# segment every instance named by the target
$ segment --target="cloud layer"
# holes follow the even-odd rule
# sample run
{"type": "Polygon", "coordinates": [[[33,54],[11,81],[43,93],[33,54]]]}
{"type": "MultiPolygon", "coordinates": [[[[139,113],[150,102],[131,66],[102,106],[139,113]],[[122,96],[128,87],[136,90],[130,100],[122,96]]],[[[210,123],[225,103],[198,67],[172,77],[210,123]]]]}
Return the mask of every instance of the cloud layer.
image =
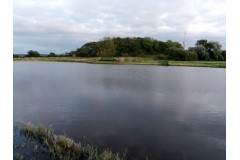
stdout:
{"type": "Polygon", "coordinates": [[[50,52],[63,53],[80,47],[85,43],[91,41],[97,41],[106,36],[115,37],[128,37],[138,36],[143,37],[147,36],[160,40],[165,41],[169,39],[182,43],[185,36],[186,46],[193,46],[198,39],[204,38],[210,40],[219,41],[225,49],[226,30],[225,7],[225,0],[212,0],[208,1],[196,0],[149,0],[145,1],[133,0],[90,0],[86,1],[82,0],[14,0],[13,28],[14,36],[14,53],[25,53],[31,49],[47,54],[50,52]]]}

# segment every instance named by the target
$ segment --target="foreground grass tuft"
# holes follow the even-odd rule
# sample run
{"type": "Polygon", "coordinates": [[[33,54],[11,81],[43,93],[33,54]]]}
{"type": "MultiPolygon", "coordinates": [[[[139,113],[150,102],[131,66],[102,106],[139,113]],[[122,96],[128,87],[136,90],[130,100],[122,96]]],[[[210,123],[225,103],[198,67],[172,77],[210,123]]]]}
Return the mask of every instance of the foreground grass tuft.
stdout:
{"type": "MultiPolygon", "coordinates": [[[[53,129],[49,128],[48,128],[43,125],[34,126],[34,125],[30,123],[25,123],[27,124],[23,124],[20,128],[20,134],[24,136],[29,140],[35,141],[39,142],[39,146],[35,145],[34,150],[40,150],[49,155],[52,159],[61,160],[123,160],[125,159],[125,155],[114,154],[109,150],[98,151],[97,148],[90,145],[82,145],[81,143],[77,143],[72,139],[68,137],[65,135],[55,135],[53,129]]],[[[17,155],[17,159],[21,159],[24,158],[19,155],[17,155]]]]}

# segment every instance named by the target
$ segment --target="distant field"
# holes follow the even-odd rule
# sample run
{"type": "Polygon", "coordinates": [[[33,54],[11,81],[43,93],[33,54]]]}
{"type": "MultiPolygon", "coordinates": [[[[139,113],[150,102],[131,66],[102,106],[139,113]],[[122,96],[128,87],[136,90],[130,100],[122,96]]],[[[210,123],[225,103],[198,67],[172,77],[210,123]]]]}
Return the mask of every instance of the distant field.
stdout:
{"type": "Polygon", "coordinates": [[[90,57],[86,57],[88,58],[82,57],[29,57],[15,58],[12,60],[17,61],[47,61],[66,62],[76,62],[85,63],[104,64],[125,64],[144,65],[155,65],[174,66],[183,66],[202,67],[209,67],[226,68],[226,61],[173,61],[161,60],[157,60],[150,56],[148,57],[120,57],[110,58],[90,57]]]}

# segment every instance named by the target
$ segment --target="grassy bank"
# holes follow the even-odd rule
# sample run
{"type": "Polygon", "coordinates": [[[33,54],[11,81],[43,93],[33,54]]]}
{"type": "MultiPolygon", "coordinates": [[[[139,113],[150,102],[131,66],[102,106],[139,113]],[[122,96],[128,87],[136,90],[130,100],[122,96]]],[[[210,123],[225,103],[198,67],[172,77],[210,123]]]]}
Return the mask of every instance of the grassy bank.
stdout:
{"type": "Polygon", "coordinates": [[[226,61],[169,61],[169,65],[172,66],[184,66],[199,67],[209,67],[222,68],[226,68],[226,61]]]}
{"type": "Polygon", "coordinates": [[[202,67],[216,67],[225,68],[226,66],[226,62],[224,61],[175,61],[157,60],[153,58],[155,57],[149,56],[147,57],[116,57],[112,60],[106,59],[102,59],[99,57],[90,57],[86,58],[80,57],[29,57],[15,58],[12,60],[17,61],[45,61],[64,62],[77,62],[84,63],[103,64],[123,64],[142,65],[153,65],[172,66],[183,66],[202,67]]]}
{"type": "MultiPolygon", "coordinates": [[[[76,143],[73,139],[70,138],[65,135],[56,135],[53,130],[42,125],[36,126],[35,126],[30,123],[25,123],[27,124],[23,124],[20,128],[20,135],[23,135],[27,140],[28,142],[33,141],[38,142],[34,145],[33,149],[35,152],[39,152],[44,153],[44,154],[49,156],[50,159],[59,160],[121,160],[125,159],[125,154],[121,155],[117,153],[115,154],[113,153],[109,150],[102,150],[104,149],[99,150],[95,147],[91,145],[85,145],[80,143],[76,143]]],[[[24,155],[21,155],[17,153],[16,152],[14,156],[15,158],[13,159],[24,159],[24,155]]]]}

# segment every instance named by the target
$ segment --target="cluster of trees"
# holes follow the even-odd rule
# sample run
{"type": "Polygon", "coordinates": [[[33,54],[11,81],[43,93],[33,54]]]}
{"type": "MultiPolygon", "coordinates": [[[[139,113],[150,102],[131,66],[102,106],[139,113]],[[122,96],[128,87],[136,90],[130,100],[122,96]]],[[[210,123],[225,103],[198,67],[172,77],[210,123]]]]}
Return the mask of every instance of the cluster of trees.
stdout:
{"type": "Polygon", "coordinates": [[[198,57],[198,60],[226,60],[226,51],[221,49],[222,46],[218,43],[220,42],[208,41],[204,39],[202,40],[198,40],[195,45],[195,47],[189,47],[189,49],[187,50],[197,53],[198,57]]]}
{"type": "MultiPolygon", "coordinates": [[[[28,57],[41,57],[45,56],[50,57],[55,57],[60,56],[56,54],[52,52],[51,52],[47,55],[41,55],[38,51],[30,50],[29,50],[26,55],[22,56],[24,55],[13,54],[13,58],[28,57]]],[[[62,56],[64,56],[63,54],[62,56]]]]}
{"type": "MultiPolygon", "coordinates": [[[[156,59],[165,60],[182,60],[180,61],[189,60],[226,60],[226,51],[221,49],[222,46],[218,42],[212,41],[208,41],[204,39],[197,41],[194,47],[190,47],[186,49],[178,42],[176,42],[169,40],[165,42],[161,41],[148,37],[140,38],[142,37],[135,37],[129,38],[131,37],[122,38],[118,37],[114,38],[106,37],[101,40],[97,42],[90,42],[85,44],[81,47],[73,51],[67,52],[65,54],[57,55],[52,52],[47,55],[48,57],[65,56],[88,57],[107,57],[132,56],[136,56],[155,55],[156,59]]],[[[26,56],[29,57],[37,57],[42,56],[36,51],[30,50],[26,56]]]]}
{"type": "Polygon", "coordinates": [[[116,38],[112,38],[106,37],[101,40],[97,42],[91,42],[87,43],[80,48],[78,48],[74,51],[72,51],[67,54],[72,55],[74,55],[73,54],[80,57],[86,57],[107,56],[136,56],[151,55],[155,55],[163,53],[165,53],[168,48],[172,47],[177,48],[181,48],[183,49],[182,45],[178,42],[174,42],[169,40],[166,42],[159,41],[149,37],[141,38],[142,37],[137,37],[129,38],[131,37],[122,38],[118,37],[116,38]]]}
{"type": "Polygon", "coordinates": [[[205,40],[205,39],[197,41],[194,47],[190,47],[186,50],[179,42],[174,42],[170,40],[165,42],[161,41],[148,37],[143,38],[139,37],[128,38],[121,38],[119,37],[115,38],[111,38],[107,37],[97,42],[91,42],[87,43],[80,48],[78,48],[74,51],[68,52],[67,55],[74,55],[78,57],[93,57],[102,56],[100,57],[107,56],[138,56],[151,55],[155,55],[157,59],[170,60],[182,60],[180,61],[189,60],[226,60],[226,51],[221,49],[222,46],[218,42],[205,40]]]}

